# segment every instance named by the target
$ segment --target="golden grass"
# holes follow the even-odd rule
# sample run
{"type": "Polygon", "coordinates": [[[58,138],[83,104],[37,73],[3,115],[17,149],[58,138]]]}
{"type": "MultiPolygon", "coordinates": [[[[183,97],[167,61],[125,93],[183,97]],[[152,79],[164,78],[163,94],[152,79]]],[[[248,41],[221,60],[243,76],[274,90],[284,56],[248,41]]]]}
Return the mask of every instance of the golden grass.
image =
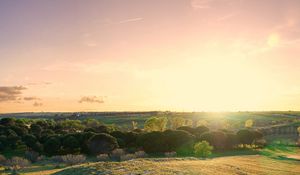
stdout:
{"type": "Polygon", "coordinates": [[[238,175],[245,174],[253,174],[264,175],[268,174],[273,175],[296,175],[300,174],[300,161],[277,160],[258,155],[253,155],[251,156],[238,156],[224,157],[205,160],[201,160],[189,158],[150,159],[139,159],[122,162],[100,162],[95,164],[78,166],[79,167],[68,168],[62,171],[55,173],[57,175],[64,175],[105,174],[123,175],[128,174],[149,174],[153,175],[162,174],[166,175],[183,174],[201,174],[205,175],[216,174],[222,175],[223,174],[234,174],[238,175]]]}

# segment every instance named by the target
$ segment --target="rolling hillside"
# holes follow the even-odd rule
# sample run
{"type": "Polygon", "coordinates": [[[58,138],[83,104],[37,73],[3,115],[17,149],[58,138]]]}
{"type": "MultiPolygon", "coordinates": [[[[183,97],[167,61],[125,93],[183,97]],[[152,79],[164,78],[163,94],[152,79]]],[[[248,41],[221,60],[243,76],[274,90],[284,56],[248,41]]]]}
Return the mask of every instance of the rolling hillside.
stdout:
{"type": "Polygon", "coordinates": [[[160,159],[140,159],[123,162],[102,162],[88,165],[88,164],[66,169],[55,173],[55,175],[64,175],[99,174],[113,174],[117,175],[134,174],[164,174],[168,175],[177,174],[202,174],[206,175],[213,174],[234,174],[238,175],[255,174],[266,175],[264,174],[280,175],[284,174],[289,175],[293,175],[300,174],[300,161],[280,160],[273,159],[259,155],[252,155],[250,156],[238,156],[224,157],[206,160],[200,160],[192,158],[186,158],[182,159],[178,158],[160,159]]]}

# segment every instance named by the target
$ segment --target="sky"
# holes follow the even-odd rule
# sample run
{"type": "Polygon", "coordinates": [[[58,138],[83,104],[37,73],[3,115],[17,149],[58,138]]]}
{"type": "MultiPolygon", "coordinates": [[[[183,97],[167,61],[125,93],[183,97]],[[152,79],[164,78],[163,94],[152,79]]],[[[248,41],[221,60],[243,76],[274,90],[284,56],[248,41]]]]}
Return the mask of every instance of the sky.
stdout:
{"type": "Polygon", "coordinates": [[[98,0],[0,0],[0,113],[17,112],[33,112],[118,111],[143,111],[160,110],[183,111],[257,111],[280,110],[300,110],[300,0],[294,0],[98,0]]]}

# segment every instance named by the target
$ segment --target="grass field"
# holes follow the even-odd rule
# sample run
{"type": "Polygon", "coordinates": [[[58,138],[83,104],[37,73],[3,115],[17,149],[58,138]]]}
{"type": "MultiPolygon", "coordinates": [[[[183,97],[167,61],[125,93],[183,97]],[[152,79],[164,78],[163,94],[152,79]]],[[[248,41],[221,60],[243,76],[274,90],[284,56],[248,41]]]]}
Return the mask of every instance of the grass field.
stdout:
{"type": "Polygon", "coordinates": [[[300,174],[300,161],[280,160],[273,159],[260,155],[248,155],[246,156],[234,156],[217,158],[205,160],[201,160],[193,158],[182,158],[146,159],[139,159],[123,162],[103,162],[90,165],[84,165],[63,170],[54,174],[57,175],[71,175],[94,174],[113,174],[117,175],[134,174],[163,174],[167,175],[180,174],[237,174],[259,174],[263,175],[267,174],[274,175],[280,175],[284,174],[289,175],[293,175],[300,174]]]}

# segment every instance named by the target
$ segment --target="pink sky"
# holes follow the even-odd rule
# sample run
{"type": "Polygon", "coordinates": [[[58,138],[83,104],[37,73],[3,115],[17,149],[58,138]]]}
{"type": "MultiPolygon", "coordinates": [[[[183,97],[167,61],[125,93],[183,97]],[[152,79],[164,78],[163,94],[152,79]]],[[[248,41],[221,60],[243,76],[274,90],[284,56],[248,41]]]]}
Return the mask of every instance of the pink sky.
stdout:
{"type": "Polygon", "coordinates": [[[151,0],[59,0],[36,0],[18,1],[2,0],[0,6],[0,112],[53,111],[118,111],[165,110],[188,111],[227,111],[250,110],[300,110],[300,1],[296,0],[151,0]]]}

